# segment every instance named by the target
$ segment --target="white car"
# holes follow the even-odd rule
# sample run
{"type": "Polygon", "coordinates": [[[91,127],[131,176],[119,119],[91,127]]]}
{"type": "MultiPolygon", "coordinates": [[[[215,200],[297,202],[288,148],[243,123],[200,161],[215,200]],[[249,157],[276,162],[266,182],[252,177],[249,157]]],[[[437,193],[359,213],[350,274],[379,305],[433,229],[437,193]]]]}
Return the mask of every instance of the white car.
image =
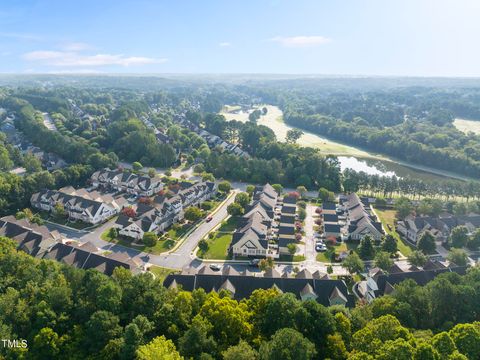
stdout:
{"type": "Polygon", "coordinates": [[[318,252],[323,252],[327,251],[327,248],[325,244],[321,243],[317,243],[315,247],[315,250],[318,252]]]}

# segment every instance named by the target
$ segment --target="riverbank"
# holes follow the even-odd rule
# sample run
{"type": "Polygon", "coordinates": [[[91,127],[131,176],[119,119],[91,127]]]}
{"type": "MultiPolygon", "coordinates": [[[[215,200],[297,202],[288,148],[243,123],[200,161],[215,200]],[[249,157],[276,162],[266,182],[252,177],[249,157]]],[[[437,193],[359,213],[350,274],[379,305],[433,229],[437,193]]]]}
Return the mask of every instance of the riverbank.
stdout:
{"type": "MultiPolygon", "coordinates": [[[[473,180],[472,178],[444,170],[437,169],[426,166],[409,163],[405,161],[384,155],[374,153],[355,147],[328,139],[316,134],[302,130],[304,134],[297,142],[300,146],[317,148],[323,155],[333,155],[338,157],[353,158],[357,161],[344,161],[343,171],[346,168],[350,168],[356,171],[363,171],[373,175],[405,177],[410,177],[425,180],[434,180],[439,181],[450,178],[464,181],[473,180]],[[368,162],[372,163],[370,166],[368,162]]],[[[276,106],[265,104],[260,105],[256,105],[250,109],[244,111],[238,106],[232,106],[226,105],[220,113],[229,121],[234,120],[246,122],[251,111],[258,109],[267,108],[267,114],[261,116],[257,123],[268,127],[273,130],[276,136],[279,141],[284,141],[288,131],[296,128],[285,123],[283,119],[283,111],[276,106]]]]}

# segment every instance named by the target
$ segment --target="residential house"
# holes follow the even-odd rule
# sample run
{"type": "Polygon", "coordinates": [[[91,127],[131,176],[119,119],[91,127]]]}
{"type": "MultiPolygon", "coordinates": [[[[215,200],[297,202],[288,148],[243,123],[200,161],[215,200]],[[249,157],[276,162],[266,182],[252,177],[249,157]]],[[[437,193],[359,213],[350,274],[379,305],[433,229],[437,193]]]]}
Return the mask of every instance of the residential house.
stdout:
{"type": "Polygon", "coordinates": [[[119,228],[119,234],[137,239],[142,239],[145,232],[154,232],[156,233],[163,232],[173,224],[183,220],[184,216],[184,210],[190,206],[196,206],[205,201],[211,198],[216,194],[217,188],[216,184],[212,182],[201,182],[195,183],[181,182],[177,188],[171,189],[175,195],[168,197],[161,195],[156,196],[152,205],[138,204],[135,218],[130,218],[124,215],[119,216],[115,225],[119,228]]]}
{"type": "Polygon", "coordinates": [[[230,250],[234,256],[258,256],[265,257],[269,256],[273,257],[277,257],[275,248],[270,243],[272,232],[270,227],[271,221],[263,217],[261,213],[255,212],[248,216],[244,216],[241,221],[238,230],[233,234],[232,241],[230,245],[230,250]]]}
{"type": "Polygon", "coordinates": [[[422,216],[409,216],[403,220],[397,222],[396,227],[397,231],[408,241],[414,244],[416,244],[423,234],[428,231],[439,241],[446,242],[448,239],[453,228],[460,226],[465,226],[467,229],[469,234],[472,235],[475,233],[476,229],[480,228],[480,215],[472,214],[457,216],[449,214],[444,214],[438,217],[422,216]]]}
{"type": "Polygon", "coordinates": [[[33,194],[30,200],[32,206],[39,209],[50,212],[54,210],[56,205],[60,204],[64,209],[69,218],[74,221],[80,220],[87,223],[96,224],[103,222],[115,215],[122,209],[124,202],[124,198],[115,199],[108,195],[102,195],[97,192],[89,192],[84,189],[75,190],[71,187],[67,187],[59,190],[44,190],[37,193],[33,194]]]}
{"type": "Polygon", "coordinates": [[[26,219],[17,219],[13,216],[7,216],[0,219],[0,236],[4,236],[13,239],[17,244],[17,249],[21,250],[33,256],[41,257],[45,253],[58,242],[63,239],[58,231],[49,231],[46,227],[31,223],[26,219]]]}
{"type": "Polygon", "coordinates": [[[362,202],[356,193],[347,194],[344,204],[345,211],[347,215],[346,219],[348,235],[351,240],[361,240],[364,236],[369,235],[375,240],[380,241],[384,233],[382,225],[378,220],[372,209],[370,204],[367,202],[362,202]]]}
{"type": "Polygon", "coordinates": [[[330,223],[325,223],[324,226],[324,230],[325,236],[327,239],[330,238],[339,238],[341,235],[341,226],[337,223],[334,224],[330,223]]]}
{"type": "Polygon", "coordinates": [[[439,230],[437,227],[438,226],[442,227],[442,225],[438,224],[436,220],[432,218],[421,218],[409,217],[404,220],[397,222],[397,231],[408,241],[416,245],[418,241],[424,233],[429,232],[438,240],[445,239],[445,233],[439,230]]]}
{"type": "Polygon", "coordinates": [[[354,296],[348,292],[348,288],[343,280],[324,279],[309,277],[300,277],[296,278],[282,277],[275,269],[258,276],[249,276],[245,274],[234,273],[230,275],[218,274],[211,272],[206,266],[195,273],[188,270],[178,274],[172,274],[167,277],[164,282],[164,286],[171,289],[180,289],[188,291],[192,291],[196,289],[203,289],[207,292],[216,292],[225,291],[229,293],[231,297],[237,300],[241,300],[249,297],[256,289],[269,289],[273,288],[282,293],[292,293],[300,300],[304,301],[309,300],[313,300],[325,306],[340,305],[351,307],[355,306],[354,296]]]}
{"type": "Polygon", "coordinates": [[[357,292],[356,290],[357,296],[370,302],[382,295],[391,294],[395,291],[395,286],[403,281],[410,279],[414,280],[419,285],[423,286],[432,280],[438,275],[445,272],[454,272],[460,274],[465,274],[466,268],[450,264],[453,266],[447,266],[437,261],[430,260],[431,266],[424,266],[423,269],[414,268],[411,270],[404,271],[398,267],[398,266],[387,273],[377,268],[372,269],[369,273],[366,280],[356,284],[357,292]]]}
{"type": "Polygon", "coordinates": [[[337,207],[335,203],[331,202],[324,202],[321,207],[322,211],[321,213],[324,214],[332,214],[336,215],[337,213],[337,207]]]}
{"type": "Polygon", "coordinates": [[[147,176],[138,175],[133,173],[120,170],[110,170],[109,168],[94,172],[91,177],[91,183],[96,188],[126,192],[132,194],[139,196],[152,196],[162,190],[163,186],[160,178],[151,178],[147,176]]]}
{"type": "Polygon", "coordinates": [[[296,233],[295,225],[296,219],[296,210],[297,212],[296,203],[296,197],[290,196],[285,196],[283,199],[278,224],[277,235],[277,239],[279,251],[280,254],[290,255],[288,247],[289,244],[296,243],[295,235],[296,233]]]}
{"type": "Polygon", "coordinates": [[[120,267],[130,270],[135,273],[142,271],[141,264],[143,263],[139,260],[130,258],[127,254],[114,254],[106,256],[92,252],[82,248],[81,246],[75,246],[70,244],[56,243],[48,252],[44,254],[42,258],[46,259],[55,260],[80,269],[94,269],[109,276],[112,275],[115,268],[120,267]]]}
{"type": "Polygon", "coordinates": [[[234,256],[252,256],[269,257],[278,258],[278,245],[274,243],[275,238],[272,226],[277,208],[278,199],[278,195],[271,185],[267,185],[255,187],[252,198],[252,202],[247,208],[238,228],[233,235],[230,250],[234,256]]]}

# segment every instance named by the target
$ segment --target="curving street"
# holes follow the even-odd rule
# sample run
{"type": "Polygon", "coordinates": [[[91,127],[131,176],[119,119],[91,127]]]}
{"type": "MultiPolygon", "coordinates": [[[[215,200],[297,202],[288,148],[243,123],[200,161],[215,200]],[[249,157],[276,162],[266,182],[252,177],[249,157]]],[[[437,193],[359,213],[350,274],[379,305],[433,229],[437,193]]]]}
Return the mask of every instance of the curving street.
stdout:
{"type": "Polygon", "coordinates": [[[229,196],[224,201],[212,214],[212,220],[209,222],[204,221],[191,233],[187,237],[175,250],[157,255],[151,254],[120,245],[114,244],[101,239],[101,234],[106,230],[113,226],[115,219],[109,221],[90,232],[82,230],[78,230],[68,227],[48,222],[45,225],[51,230],[57,230],[68,239],[84,242],[90,242],[100,249],[105,251],[120,252],[126,252],[132,257],[136,257],[147,263],[169,268],[180,269],[190,265],[194,258],[193,253],[199,241],[224,220],[227,216],[227,208],[233,201],[238,190],[233,190],[229,196]]]}

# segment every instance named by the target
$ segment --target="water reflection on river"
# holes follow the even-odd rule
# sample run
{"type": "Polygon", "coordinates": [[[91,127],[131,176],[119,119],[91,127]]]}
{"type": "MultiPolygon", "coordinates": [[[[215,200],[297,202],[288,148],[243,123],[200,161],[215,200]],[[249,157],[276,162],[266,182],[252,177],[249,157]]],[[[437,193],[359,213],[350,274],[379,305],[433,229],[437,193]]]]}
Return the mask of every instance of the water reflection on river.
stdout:
{"type": "Polygon", "coordinates": [[[342,171],[346,169],[352,169],[358,172],[362,171],[370,175],[389,176],[396,176],[400,178],[407,177],[415,178],[425,180],[436,180],[445,179],[444,176],[434,174],[430,172],[412,168],[392,161],[369,158],[362,158],[343,156],[338,156],[339,163],[342,171]]]}
{"type": "Polygon", "coordinates": [[[397,175],[394,171],[388,170],[386,165],[380,161],[369,159],[362,159],[351,157],[339,156],[338,158],[342,172],[346,169],[350,169],[354,170],[358,172],[364,172],[370,175],[388,176],[391,177],[397,175]]]}

